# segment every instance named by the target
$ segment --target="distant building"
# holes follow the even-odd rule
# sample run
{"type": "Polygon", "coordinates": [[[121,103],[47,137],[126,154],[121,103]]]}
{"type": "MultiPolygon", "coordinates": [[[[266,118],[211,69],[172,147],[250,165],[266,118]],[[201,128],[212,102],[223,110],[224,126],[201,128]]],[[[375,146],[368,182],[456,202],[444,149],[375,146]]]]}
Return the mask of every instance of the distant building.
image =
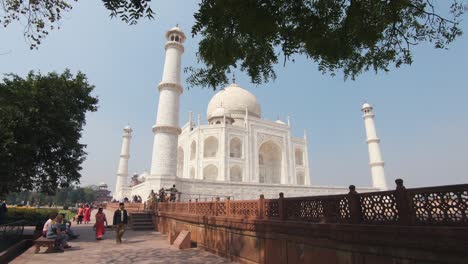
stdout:
{"type": "Polygon", "coordinates": [[[103,182],[101,182],[97,187],[97,196],[96,200],[98,203],[109,202],[112,200],[112,196],[110,196],[110,192],[108,189],[108,185],[103,182]]]}

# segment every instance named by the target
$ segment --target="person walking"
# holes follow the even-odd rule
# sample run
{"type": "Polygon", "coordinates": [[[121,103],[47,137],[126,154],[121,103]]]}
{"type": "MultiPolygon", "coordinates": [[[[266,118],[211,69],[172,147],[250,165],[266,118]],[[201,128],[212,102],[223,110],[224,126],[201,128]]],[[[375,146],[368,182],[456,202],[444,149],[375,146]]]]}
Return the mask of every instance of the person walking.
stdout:
{"type": "Polygon", "coordinates": [[[85,224],[89,224],[91,219],[91,209],[89,204],[86,204],[83,210],[83,219],[85,224]]]}
{"type": "Polygon", "coordinates": [[[95,216],[96,218],[95,226],[96,230],[96,239],[98,240],[102,240],[102,237],[105,233],[105,226],[107,226],[108,225],[105,213],[103,212],[103,208],[99,208],[98,211],[95,216]]]}
{"type": "Polygon", "coordinates": [[[80,204],[78,209],[77,212],[78,217],[77,220],[77,224],[82,224],[84,214],[84,210],[83,205],[80,204]]]}
{"type": "Polygon", "coordinates": [[[117,226],[116,233],[116,243],[118,244],[122,243],[122,237],[125,231],[125,226],[128,222],[128,216],[127,212],[124,207],[124,203],[120,203],[119,205],[119,209],[118,209],[114,212],[113,221],[113,226],[117,226]]]}

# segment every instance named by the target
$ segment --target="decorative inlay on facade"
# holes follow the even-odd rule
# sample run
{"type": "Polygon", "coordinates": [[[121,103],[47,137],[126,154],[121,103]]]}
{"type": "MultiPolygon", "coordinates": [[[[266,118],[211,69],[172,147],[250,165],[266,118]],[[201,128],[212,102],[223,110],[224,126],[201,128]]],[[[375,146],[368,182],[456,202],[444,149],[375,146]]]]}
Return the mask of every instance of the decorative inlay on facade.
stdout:
{"type": "Polygon", "coordinates": [[[165,46],[165,49],[172,48],[176,48],[183,52],[184,52],[184,47],[181,43],[174,41],[168,41],[165,46]]]}
{"type": "Polygon", "coordinates": [[[280,146],[283,146],[283,138],[279,136],[268,134],[261,133],[257,133],[257,147],[261,146],[264,143],[271,140],[272,141],[276,143],[280,146]]]}
{"type": "Polygon", "coordinates": [[[162,132],[163,133],[171,133],[179,135],[181,133],[181,129],[176,127],[168,126],[153,126],[153,129],[152,129],[154,133],[162,132]]]}
{"type": "Polygon", "coordinates": [[[158,88],[160,92],[165,89],[175,88],[181,95],[183,93],[183,89],[181,85],[173,83],[163,82],[161,82],[158,86],[158,88]]]}

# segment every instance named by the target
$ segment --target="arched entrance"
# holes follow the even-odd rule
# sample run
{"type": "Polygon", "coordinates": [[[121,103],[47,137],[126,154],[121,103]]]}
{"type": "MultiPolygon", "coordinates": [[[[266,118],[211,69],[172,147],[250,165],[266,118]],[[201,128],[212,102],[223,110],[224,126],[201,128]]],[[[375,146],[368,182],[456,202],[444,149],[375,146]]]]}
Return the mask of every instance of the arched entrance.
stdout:
{"type": "Polygon", "coordinates": [[[282,158],[282,152],[280,147],[275,143],[271,141],[267,141],[260,146],[259,151],[259,183],[281,183],[282,158]]]}

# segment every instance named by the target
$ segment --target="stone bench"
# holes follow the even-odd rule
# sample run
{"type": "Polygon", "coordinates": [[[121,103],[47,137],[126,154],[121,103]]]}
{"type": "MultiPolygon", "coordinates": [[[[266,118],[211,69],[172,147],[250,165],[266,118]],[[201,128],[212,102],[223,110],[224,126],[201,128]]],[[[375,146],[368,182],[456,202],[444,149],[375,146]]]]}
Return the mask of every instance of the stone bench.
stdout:
{"type": "Polygon", "coordinates": [[[40,247],[47,247],[47,251],[51,251],[54,248],[55,244],[55,239],[50,239],[40,236],[42,237],[40,237],[34,241],[35,250],[35,254],[39,253],[40,249],[40,247]]]}

